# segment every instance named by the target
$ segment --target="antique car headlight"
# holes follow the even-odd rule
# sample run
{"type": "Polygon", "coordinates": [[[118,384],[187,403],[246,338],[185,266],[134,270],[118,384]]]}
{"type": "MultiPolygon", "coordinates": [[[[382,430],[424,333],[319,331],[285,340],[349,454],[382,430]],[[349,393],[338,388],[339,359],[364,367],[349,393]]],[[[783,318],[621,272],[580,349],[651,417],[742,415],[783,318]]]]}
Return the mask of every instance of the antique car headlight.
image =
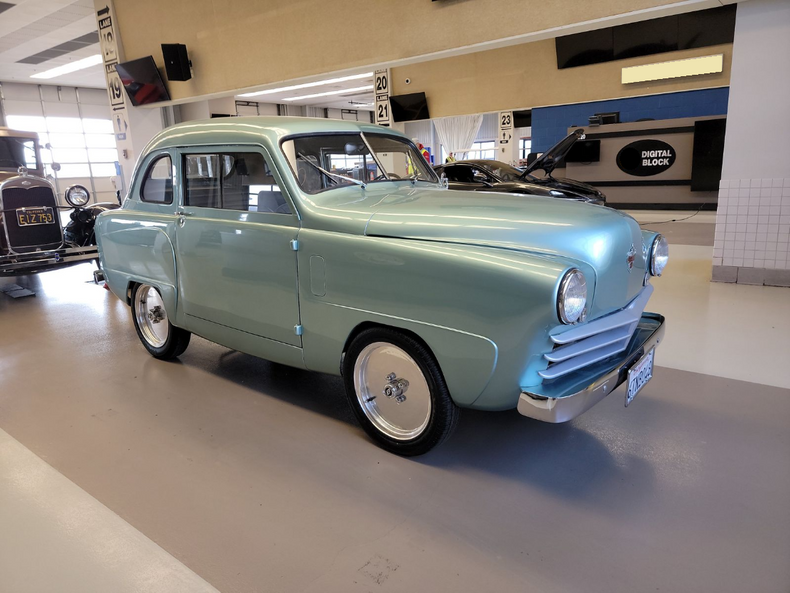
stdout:
{"type": "Polygon", "coordinates": [[[567,324],[573,324],[580,320],[584,312],[586,306],[587,292],[586,281],[583,273],[579,270],[574,268],[568,271],[561,281],[558,293],[557,308],[559,318],[562,323],[567,324]]]}
{"type": "Polygon", "coordinates": [[[69,205],[76,207],[83,207],[90,201],[90,193],[84,186],[78,185],[73,185],[66,190],[65,194],[65,198],[69,205]]]}
{"type": "Polygon", "coordinates": [[[659,234],[654,239],[651,247],[650,256],[650,264],[649,266],[650,274],[654,276],[661,276],[662,273],[668,261],[668,243],[664,236],[659,234]]]}

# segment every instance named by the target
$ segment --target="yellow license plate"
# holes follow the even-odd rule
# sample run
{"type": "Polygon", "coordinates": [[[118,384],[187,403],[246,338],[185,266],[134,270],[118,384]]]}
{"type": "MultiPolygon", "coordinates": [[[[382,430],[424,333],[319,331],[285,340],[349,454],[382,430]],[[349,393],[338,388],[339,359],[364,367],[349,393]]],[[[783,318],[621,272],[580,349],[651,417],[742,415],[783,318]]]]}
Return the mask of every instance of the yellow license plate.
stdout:
{"type": "Polygon", "coordinates": [[[39,207],[35,208],[24,208],[16,210],[17,218],[19,226],[26,226],[48,224],[53,224],[55,221],[54,212],[52,208],[46,207],[39,207]]]}

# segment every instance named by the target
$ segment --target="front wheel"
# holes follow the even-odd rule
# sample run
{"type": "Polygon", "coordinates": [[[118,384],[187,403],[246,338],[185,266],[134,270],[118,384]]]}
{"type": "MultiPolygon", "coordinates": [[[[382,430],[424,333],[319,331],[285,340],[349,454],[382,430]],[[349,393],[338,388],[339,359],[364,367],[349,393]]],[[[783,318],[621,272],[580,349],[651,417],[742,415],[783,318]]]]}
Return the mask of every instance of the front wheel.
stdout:
{"type": "Polygon", "coordinates": [[[170,323],[161,295],[155,287],[145,284],[140,284],[135,287],[132,296],[132,313],[135,329],[142,343],[152,356],[165,360],[176,358],[184,352],[189,344],[191,333],[175,326],[170,323]]]}
{"type": "Polygon", "coordinates": [[[438,365],[430,351],[415,339],[391,329],[376,328],[366,330],[354,339],[344,358],[344,378],[347,396],[356,417],[364,429],[382,448],[399,455],[412,456],[424,454],[448,438],[457,424],[459,409],[452,400],[438,365]]]}

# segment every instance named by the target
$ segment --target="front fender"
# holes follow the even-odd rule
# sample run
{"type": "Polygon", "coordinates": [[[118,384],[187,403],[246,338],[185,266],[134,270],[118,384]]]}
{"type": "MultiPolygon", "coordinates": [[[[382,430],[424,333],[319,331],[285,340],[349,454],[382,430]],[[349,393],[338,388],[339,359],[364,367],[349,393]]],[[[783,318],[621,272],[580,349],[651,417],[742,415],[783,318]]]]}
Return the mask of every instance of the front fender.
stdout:
{"type": "Polygon", "coordinates": [[[564,272],[575,264],[561,258],[524,253],[501,249],[415,240],[357,236],[304,229],[300,233],[299,266],[299,290],[305,364],[309,369],[338,374],[346,338],[360,323],[371,323],[405,329],[414,333],[426,343],[436,356],[454,400],[461,406],[471,406],[496,377],[503,362],[510,373],[517,374],[512,382],[516,387],[527,366],[530,352],[542,353],[547,334],[549,328],[557,324],[555,309],[557,285],[564,272]],[[321,270],[313,270],[318,261],[321,270]]]}

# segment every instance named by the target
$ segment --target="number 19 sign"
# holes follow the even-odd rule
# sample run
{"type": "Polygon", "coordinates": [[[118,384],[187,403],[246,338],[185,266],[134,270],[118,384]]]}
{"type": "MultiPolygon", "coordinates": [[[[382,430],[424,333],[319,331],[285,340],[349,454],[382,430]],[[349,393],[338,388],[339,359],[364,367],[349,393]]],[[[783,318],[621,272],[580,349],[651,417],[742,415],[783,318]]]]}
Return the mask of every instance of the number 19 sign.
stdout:
{"type": "Polygon", "coordinates": [[[389,100],[390,91],[389,82],[390,75],[389,68],[375,71],[374,91],[375,89],[375,111],[374,115],[376,124],[388,127],[391,125],[390,107],[389,100]]]}

